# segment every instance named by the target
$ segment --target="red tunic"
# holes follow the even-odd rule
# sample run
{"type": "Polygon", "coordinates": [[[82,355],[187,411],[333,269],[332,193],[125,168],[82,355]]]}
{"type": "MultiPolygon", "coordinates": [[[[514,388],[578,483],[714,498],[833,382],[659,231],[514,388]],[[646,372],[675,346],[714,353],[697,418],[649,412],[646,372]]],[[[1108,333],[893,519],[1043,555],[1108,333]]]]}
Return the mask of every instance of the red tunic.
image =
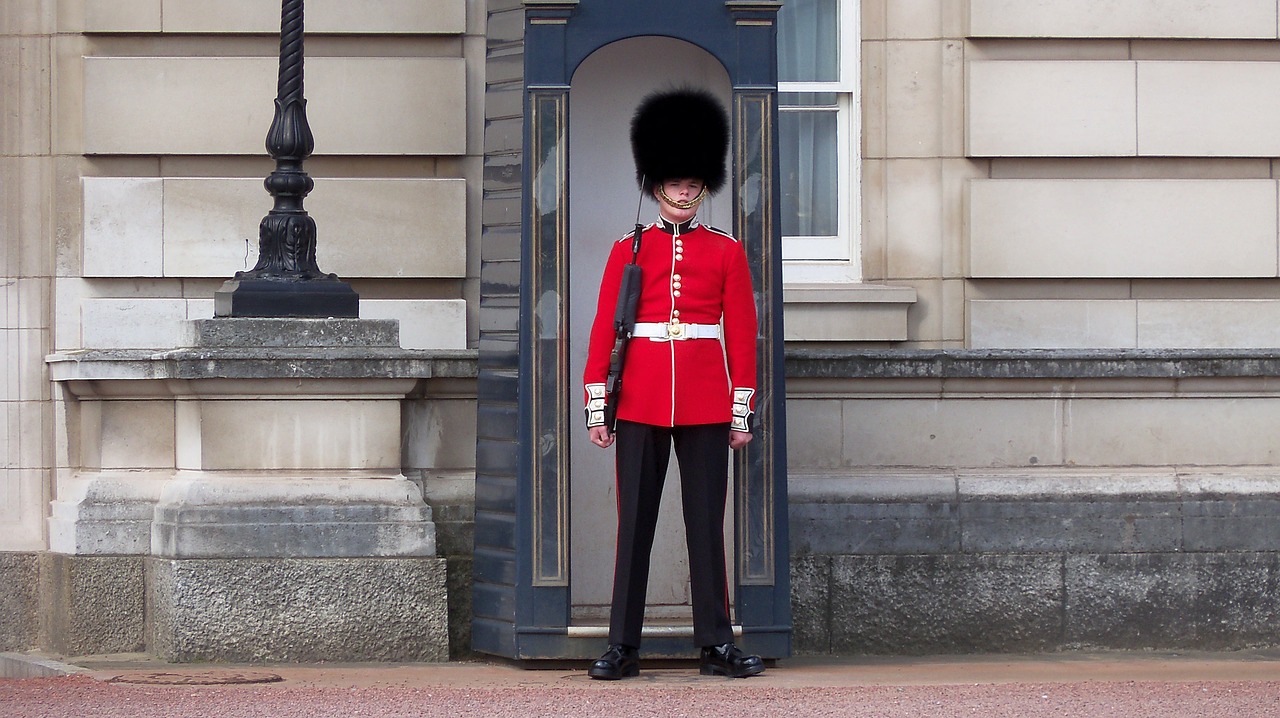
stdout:
{"type": "MultiPolygon", "coordinates": [[[[722,325],[722,340],[707,338],[665,341],[635,336],[628,344],[617,415],[619,419],[661,426],[728,423],[735,417],[734,398],[738,398],[736,430],[747,428],[746,415],[753,409],[756,386],[757,318],[745,248],[730,235],[692,221],[678,226],[663,220],[645,227],[637,260],[642,269],[642,285],[636,323],[664,323],[674,320],[691,324],[722,325]]],[[[603,390],[615,337],[613,322],[623,268],[632,258],[630,234],[615,242],[603,273],[596,317],[592,327],[584,378],[588,426],[603,424],[592,404],[593,388],[598,397],[603,390]]]]}

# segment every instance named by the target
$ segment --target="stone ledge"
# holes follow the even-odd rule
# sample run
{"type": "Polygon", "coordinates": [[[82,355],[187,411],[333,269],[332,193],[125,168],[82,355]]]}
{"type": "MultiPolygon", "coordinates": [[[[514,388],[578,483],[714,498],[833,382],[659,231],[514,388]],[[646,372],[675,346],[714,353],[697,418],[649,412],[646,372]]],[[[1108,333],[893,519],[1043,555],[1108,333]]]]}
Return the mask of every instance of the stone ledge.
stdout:
{"type": "Polygon", "coordinates": [[[23,679],[51,677],[91,673],[89,669],[58,661],[52,657],[34,653],[10,653],[0,653],[0,679],[23,679]]]}
{"type": "Polygon", "coordinates": [[[789,283],[784,286],[783,298],[786,321],[784,339],[789,342],[845,342],[900,341],[908,338],[908,309],[916,302],[917,294],[914,288],[871,284],[848,284],[844,283],[812,284],[789,283]]]}
{"type": "Polygon", "coordinates": [[[982,379],[1161,378],[1280,377],[1280,351],[1272,349],[1232,350],[1143,350],[928,350],[850,351],[787,348],[785,363],[787,378],[844,379],[850,378],[903,379],[982,379]]]}
{"type": "MultiPolygon", "coordinates": [[[[881,378],[899,379],[1169,378],[1280,377],[1280,350],[938,350],[850,351],[788,347],[785,366],[788,378],[841,379],[881,378]]],[[[80,350],[55,353],[46,357],[52,380],[109,379],[295,378],[477,378],[479,353],[474,350],[421,350],[390,348],[280,348],[175,349],[170,351],[138,350],[80,350]]]]}
{"type": "Polygon", "coordinates": [[[344,347],[310,348],[283,347],[243,348],[218,349],[188,348],[159,352],[147,350],[88,350],[57,353],[46,357],[52,381],[175,379],[361,378],[398,379],[460,378],[473,380],[477,375],[478,354],[472,350],[414,350],[394,348],[360,348],[344,347]]]}

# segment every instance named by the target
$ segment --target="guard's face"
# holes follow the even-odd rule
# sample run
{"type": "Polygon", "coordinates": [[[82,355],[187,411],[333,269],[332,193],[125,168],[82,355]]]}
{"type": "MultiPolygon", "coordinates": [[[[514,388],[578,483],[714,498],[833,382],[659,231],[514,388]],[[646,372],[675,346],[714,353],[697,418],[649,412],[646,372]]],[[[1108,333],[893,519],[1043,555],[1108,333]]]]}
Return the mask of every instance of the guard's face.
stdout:
{"type": "Polygon", "coordinates": [[[660,212],[665,219],[677,223],[683,223],[693,218],[696,214],[703,195],[704,184],[701,180],[694,178],[668,179],[654,189],[654,195],[658,203],[660,212]]]}

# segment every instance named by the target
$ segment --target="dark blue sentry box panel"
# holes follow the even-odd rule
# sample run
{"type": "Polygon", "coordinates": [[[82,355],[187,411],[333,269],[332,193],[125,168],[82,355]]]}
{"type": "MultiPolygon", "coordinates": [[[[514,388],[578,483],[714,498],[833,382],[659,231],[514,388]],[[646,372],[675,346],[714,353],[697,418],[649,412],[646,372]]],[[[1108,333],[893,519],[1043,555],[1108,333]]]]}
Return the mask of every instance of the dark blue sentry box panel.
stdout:
{"type": "MultiPolygon", "coordinates": [[[[781,243],[777,163],[776,16],[781,3],[776,0],[497,0],[489,2],[488,62],[493,69],[486,92],[486,144],[482,242],[473,649],[518,660],[595,658],[607,640],[594,629],[570,624],[568,431],[579,431],[575,378],[567,375],[567,327],[544,325],[567,320],[535,312],[535,299],[549,292],[565,297],[568,287],[568,98],[572,73],[585,58],[607,44],[629,38],[661,35],[700,46],[726,69],[731,84],[733,232],[746,247],[756,289],[760,325],[759,352],[758,437],[735,457],[735,539],[730,560],[735,589],[734,615],[743,648],[773,659],[791,655],[791,633],[783,355],[781,243]],[[522,174],[518,194],[510,175],[518,157],[522,174]],[[522,59],[523,77],[516,81],[509,70],[522,59]]],[[[688,637],[646,637],[646,656],[694,656],[688,637]]]]}

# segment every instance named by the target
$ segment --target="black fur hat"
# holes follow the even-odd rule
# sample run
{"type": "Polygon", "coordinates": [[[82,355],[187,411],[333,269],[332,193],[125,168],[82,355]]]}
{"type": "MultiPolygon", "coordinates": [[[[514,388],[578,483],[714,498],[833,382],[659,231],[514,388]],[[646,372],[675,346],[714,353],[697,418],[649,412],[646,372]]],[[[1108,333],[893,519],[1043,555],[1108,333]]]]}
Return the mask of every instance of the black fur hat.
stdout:
{"type": "Polygon", "coordinates": [[[701,89],[682,88],[651,94],[642,100],[632,119],[630,136],[638,183],[646,193],[651,193],[654,187],[669,179],[692,177],[701,179],[709,193],[714,194],[722,188],[726,180],[725,158],[729,144],[729,124],[727,114],[719,102],[709,93],[701,89]]]}

